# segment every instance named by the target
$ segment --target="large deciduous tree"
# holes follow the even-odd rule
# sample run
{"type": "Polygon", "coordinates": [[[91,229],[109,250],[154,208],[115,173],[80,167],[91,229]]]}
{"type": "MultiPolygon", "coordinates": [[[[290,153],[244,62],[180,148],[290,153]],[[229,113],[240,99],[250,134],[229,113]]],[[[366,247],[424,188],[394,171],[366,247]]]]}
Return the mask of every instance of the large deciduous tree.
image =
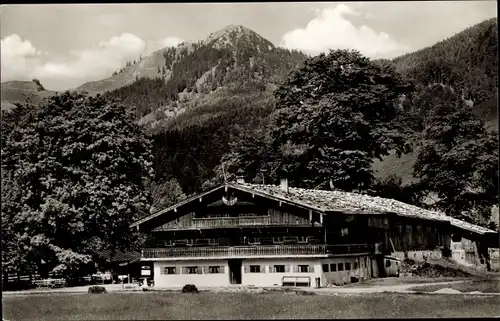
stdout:
{"type": "Polygon", "coordinates": [[[90,261],[91,250],[127,248],[136,237],[130,232],[129,224],[142,213],[148,212],[150,199],[144,183],[152,177],[152,164],[151,143],[135,123],[132,115],[121,105],[98,96],[92,97],[77,93],[66,93],[51,97],[38,106],[19,106],[13,113],[4,115],[2,122],[2,234],[4,263],[11,268],[20,268],[21,263],[30,263],[60,272],[73,273],[90,261]]]}
{"type": "Polygon", "coordinates": [[[276,105],[271,126],[271,134],[275,149],[280,151],[280,171],[290,179],[293,185],[309,188],[328,188],[331,182],[334,188],[350,191],[371,189],[374,179],[373,172],[371,167],[373,159],[382,157],[394,149],[399,153],[405,152],[408,147],[411,134],[408,124],[404,122],[403,111],[398,105],[398,97],[412,92],[412,86],[404,82],[389,64],[376,64],[356,51],[336,50],[326,54],[321,54],[306,61],[303,67],[293,72],[288,79],[276,92],[276,105]]]}
{"type": "Polygon", "coordinates": [[[425,191],[435,193],[440,199],[432,206],[450,215],[474,223],[485,225],[491,213],[491,207],[498,203],[498,134],[488,132],[483,121],[474,115],[470,107],[468,107],[460,96],[447,86],[435,85],[424,90],[415,100],[415,104],[419,106],[423,117],[422,123],[423,129],[421,135],[417,161],[414,166],[414,176],[420,179],[420,185],[425,191]]]}

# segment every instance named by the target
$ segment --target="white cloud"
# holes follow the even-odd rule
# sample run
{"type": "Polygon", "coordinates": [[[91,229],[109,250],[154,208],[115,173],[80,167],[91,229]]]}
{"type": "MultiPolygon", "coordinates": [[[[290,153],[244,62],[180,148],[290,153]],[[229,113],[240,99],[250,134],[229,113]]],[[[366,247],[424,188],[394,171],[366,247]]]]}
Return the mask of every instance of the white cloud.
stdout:
{"type": "Polygon", "coordinates": [[[145,50],[145,54],[149,54],[157,50],[164,49],[162,48],[169,47],[175,47],[179,44],[183,42],[183,40],[179,38],[175,37],[167,37],[165,38],[159,39],[155,41],[150,41],[148,42],[145,50]]]}
{"type": "Polygon", "coordinates": [[[43,54],[33,46],[30,41],[23,41],[18,34],[13,34],[2,39],[0,44],[1,58],[1,77],[2,81],[20,78],[25,80],[25,76],[31,72],[34,65],[39,61],[39,56],[43,54]]]}
{"type": "MultiPolygon", "coordinates": [[[[282,37],[281,46],[290,49],[297,49],[312,54],[317,54],[322,52],[326,52],[330,49],[354,49],[358,50],[363,54],[372,58],[390,58],[409,51],[409,47],[394,40],[385,32],[377,33],[369,27],[364,25],[357,28],[350,22],[346,16],[353,15],[358,16],[363,13],[357,11],[344,4],[339,4],[335,7],[316,11],[316,17],[307,24],[306,28],[299,28],[289,31],[282,37]]],[[[357,5],[358,9],[362,8],[362,5],[357,5]]]]}
{"type": "Polygon", "coordinates": [[[64,61],[58,62],[48,62],[36,67],[34,72],[37,76],[42,79],[46,77],[63,77],[73,79],[96,79],[108,77],[110,73],[124,66],[127,60],[132,60],[137,59],[144,50],[146,46],[145,42],[135,35],[128,33],[121,34],[123,35],[113,37],[106,41],[101,41],[96,47],[80,51],[72,51],[70,57],[64,61]]]}
{"type": "Polygon", "coordinates": [[[113,72],[125,66],[127,61],[137,60],[141,55],[144,57],[154,51],[169,46],[175,46],[180,43],[181,39],[174,37],[169,37],[153,41],[146,42],[132,33],[124,33],[119,36],[115,36],[88,49],[77,51],[71,51],[64,59],[59,59],[48,53],[40,51],[32,45],[30,41],[21,39],[18,35],[13,34],[1,40],[1,81],[18,80],[30,80],[37,77],[48,89],[61,90],[73,88],[85,82],[107,78],[113,72]]]}

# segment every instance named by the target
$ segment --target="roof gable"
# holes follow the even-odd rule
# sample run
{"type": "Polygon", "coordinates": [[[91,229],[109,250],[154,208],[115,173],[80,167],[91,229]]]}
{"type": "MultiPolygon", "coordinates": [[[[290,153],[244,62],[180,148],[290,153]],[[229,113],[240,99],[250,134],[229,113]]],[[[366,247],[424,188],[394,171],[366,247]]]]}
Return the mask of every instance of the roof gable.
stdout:
{"type": "Polygon", "coordinates": [[[182,206],[190,203],[221,190],[233,189],[251,194],[255,194],[270,199],[298,207],[326,214],[341,213],[361,215],[386,214],[395,214],[399,216],[421,219],[448,222],[454,226],[480,234],[497,232],[450,217],[441,212],[428,210],[402,202],[391,199],[370,196],[362,194],[339,191],[332,191],[308,189],[289,187],[288,193],[282,191],[280,186],[270,185],[263,185],[244,183],[227,183],[211,190],[188,198],[170,207],[143,218],[132,224],[131,227],[135,227],[154,218],[165,214],[182,206]]]}

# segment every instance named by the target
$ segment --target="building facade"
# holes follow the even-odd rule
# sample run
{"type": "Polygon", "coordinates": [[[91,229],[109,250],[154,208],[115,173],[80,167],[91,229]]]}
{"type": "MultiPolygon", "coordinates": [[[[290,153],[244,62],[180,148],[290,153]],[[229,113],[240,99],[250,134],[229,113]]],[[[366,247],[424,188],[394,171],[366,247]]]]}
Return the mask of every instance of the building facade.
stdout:
{"type": "MultiPolygon", "coordinates": [[[[288,188],[287,180],[283,179],[280,186],[247,184],[243,182],[225,184],[207,192],[189,198],[173,206],[150,215],[134,223],[132,227],[147,233],[149,238],[141,256],[141,262],[152,264],[155,287],[181,287],[188,283],[199,286],[224,286],[234,284],[250,286],[315,286],[342,285],[364,279],[398,274],[398,261],[387,256],[397,251],[450,249],[453,227],[449,217],[399,202],[353,193],[288,188]]],[[[477,238],[483,240],[485,235],[494,232],[477,227],[483,234],[477,238]]]]}

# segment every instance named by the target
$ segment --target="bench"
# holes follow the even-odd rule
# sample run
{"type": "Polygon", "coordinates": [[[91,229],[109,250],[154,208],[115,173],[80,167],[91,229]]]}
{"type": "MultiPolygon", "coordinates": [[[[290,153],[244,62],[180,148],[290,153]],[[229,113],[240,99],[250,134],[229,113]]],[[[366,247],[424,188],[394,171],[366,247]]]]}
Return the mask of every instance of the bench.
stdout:
{"type": "Polygon", "coordinates": [[[296,287],[301,286],[305,286],[310,287],[311,285],[311,278],[307,276],[283,276],[282,279],[282,286],[292,286],[296,287]]]}
{"type": "Polygon", "coordinates": [[[66,281],[63,279],[43,279],[39,280],[35,280],[34,283],[37,287],[42,288],[40,287],[57,288],[65,287],[66,285],[66,281]]]}

